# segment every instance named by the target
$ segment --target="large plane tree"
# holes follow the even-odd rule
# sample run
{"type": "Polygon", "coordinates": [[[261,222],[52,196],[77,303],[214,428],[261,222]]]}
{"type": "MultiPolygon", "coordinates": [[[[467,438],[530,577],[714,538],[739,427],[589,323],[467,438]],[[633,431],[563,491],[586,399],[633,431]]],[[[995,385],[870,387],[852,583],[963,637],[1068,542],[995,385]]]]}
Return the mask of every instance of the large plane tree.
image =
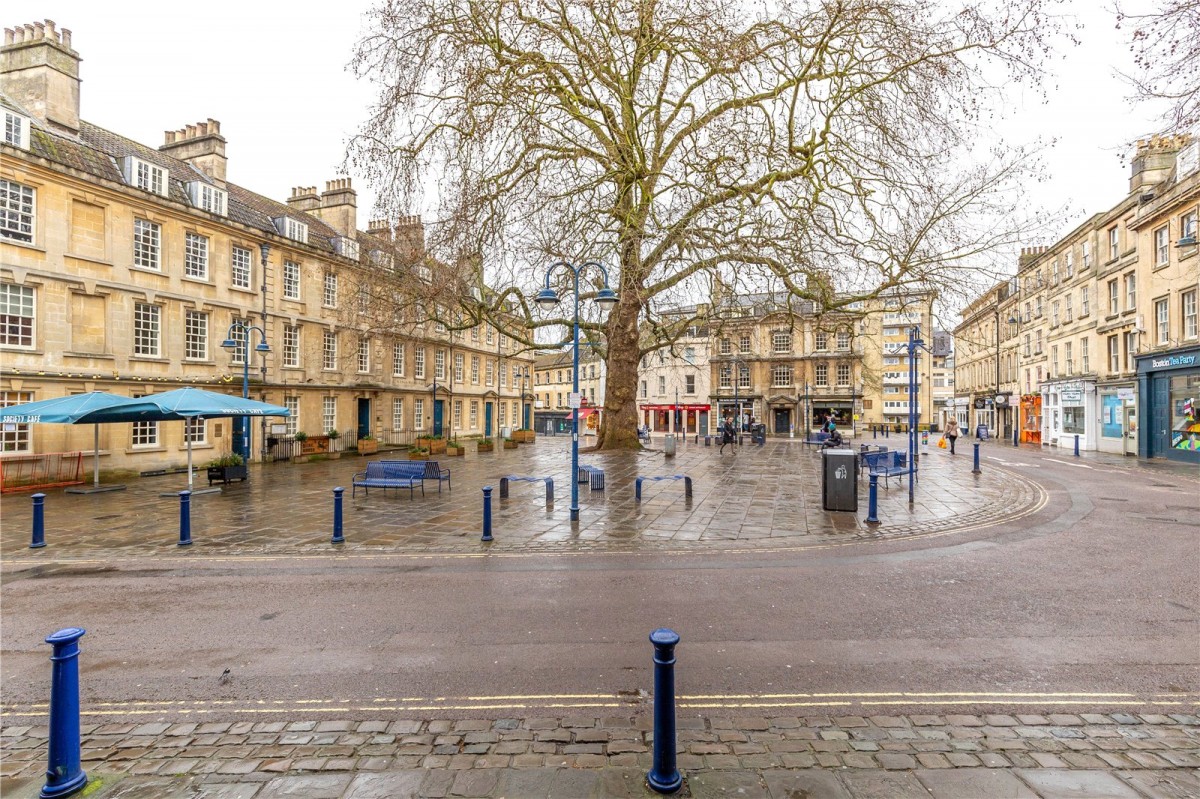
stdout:
{"type": "Polygon", "coordinates": [[[759,3],[715,0],[386,0],[373,11],[353,66],[378,86],[378,100],[351,145],[350,162],[376,187],[386,212],[428,214],[428,255],[459,272],[466,324],[480,318],[525,319],[525,344],[538,342],[537,329],[568,324],[570,310],[546,317],[528,301],[550,262],[597,260],[607,265],[621,300],[605,318],[586,302],[585,335],[607,358],[608,379],[600,447],[635,447],[637,368],[643,353],[671,344],[691,323],[721,324],[713,293],[767,291],[823,312],[895,289],[952,290],[966,272],[1018,238],[1025,223],[1013,191],[1034,169],[1030,153],[995,142],[990,129],[1007,87],[1023,80],[1035,85],[1056,26],[1049,0],[836,0],[759,3]]]}

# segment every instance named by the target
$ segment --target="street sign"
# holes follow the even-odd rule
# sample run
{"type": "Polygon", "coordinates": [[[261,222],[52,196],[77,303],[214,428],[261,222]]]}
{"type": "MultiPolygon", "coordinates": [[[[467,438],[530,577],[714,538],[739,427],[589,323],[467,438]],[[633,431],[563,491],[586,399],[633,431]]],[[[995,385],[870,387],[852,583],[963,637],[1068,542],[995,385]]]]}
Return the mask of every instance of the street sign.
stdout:
{"type": "Polygon", "coordinates": [[[570,392],[568,396],[568,407],[574,409],[580,409],[582,402],[582,396],[580,392],[570,392]]]}
{"type": "Polygon", "coordinates": [[[1132,401],[1135,397],[1134,390],[1131,388],[1119,388],[1117,391],[1117,395],[1118,399],[1126,401],[1132,401]]]}

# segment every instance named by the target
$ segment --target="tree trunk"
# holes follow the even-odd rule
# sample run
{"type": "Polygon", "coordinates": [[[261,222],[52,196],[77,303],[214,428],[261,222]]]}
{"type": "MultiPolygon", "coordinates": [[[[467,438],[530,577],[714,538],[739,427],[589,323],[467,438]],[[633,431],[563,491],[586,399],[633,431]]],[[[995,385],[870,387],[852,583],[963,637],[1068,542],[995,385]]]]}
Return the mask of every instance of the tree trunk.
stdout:
{"type": "Polygon", "coordinates": [[[607,323],[607,380],[598,449],[641,449],[637,436],[638,416],[636,403],[640,352],[639,329],[640,303],[635,299],[637,292],[622,290],[620,301],[614,307],[607,323]]]}

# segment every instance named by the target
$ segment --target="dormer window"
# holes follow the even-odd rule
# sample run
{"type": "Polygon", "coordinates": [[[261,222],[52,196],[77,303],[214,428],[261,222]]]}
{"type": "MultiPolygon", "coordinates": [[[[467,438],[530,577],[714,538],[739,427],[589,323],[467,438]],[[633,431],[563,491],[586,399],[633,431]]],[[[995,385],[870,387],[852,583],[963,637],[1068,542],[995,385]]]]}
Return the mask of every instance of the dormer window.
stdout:
{"type": "Polygon", "coordinates": [[[30,122],[28,118],[15,113],[5,108],[4,115],[4,143],[23,149],[28,149],[29,143],[30,122]]]}
{"type": "Polygon", "coordinates": [[[221,189],[201,181],[192,181],[187,184],[189,196],[193,205],[202,210],[221,216],[227,216],[227,192],[221,189]]]}
{"type": "Polygon", "coordinates": [[[308,231],[308,225],[290,217],[283,216],[272,219],[279,233],[289,239],[303,243],[307,243],[308,231]]]}
{"type": "Polygon", "coordinates": [[[392,254],[388,252],[380,250],[371,250],[369,254],[372,263],[378,267],[390,271],[394,270],[394,264],[392,254]]]}
{"type": "Polygon", "coordinates": [[[358,242],[347,237],[342,236],[334,238],[334,246],[337,253],[342,256],[355,261],[359,260],[359,246],[358,242]]]}
{"type": "Polygon", "coordinates": [[[123,161],[123,171],[126,182],[134,187],[163,196],[168,196],[168,170],[132,156],[127,156],[123,161]]]}

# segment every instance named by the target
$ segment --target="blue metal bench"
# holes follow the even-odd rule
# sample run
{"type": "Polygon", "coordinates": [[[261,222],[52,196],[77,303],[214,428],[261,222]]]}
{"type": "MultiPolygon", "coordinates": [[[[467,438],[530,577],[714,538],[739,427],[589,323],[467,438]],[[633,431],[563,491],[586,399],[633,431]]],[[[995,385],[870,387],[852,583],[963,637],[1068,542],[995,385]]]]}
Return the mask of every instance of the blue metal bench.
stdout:
{"type": "Polygon", "coordinates": [[[580,465],[578,468],[578,483],[589,483],[590,490],[598,490],[603,491],[605,488],[605,475],[602,468],[588,465],[580,465]]]}
{"type": "Polygon", "coordinates": [[[547,477],[508,475],[500,478],[500,492],[499,496],[502,500],[509,497],[509,482],[527,482],[531,483],[544,482],[546,489],[546,499],[547,503],[553,502],[554,496],[554,487],[552,477],[547,477]]]}
{"type": "Polygon", "coordinates": [[[683,480],[685,483],[685,497],[691,498],[693,494],[693,482],[690,476],[680,474],[678,475],[656,476],[640,476],[636,478],[635,485],[635,493],[636,501],[641,501],[642,493],[642,482],[647,481],[656,482],[666,480],[670,481],[683,480]]]}
{"type": "Polygon", "coordinates": [[[814,433],[810,432],[803,441],[804,444],[809,445],[820,445],[825,443],[830,437],[829,433],[821,431],[814,433]]]}
{"type": "Polygon", "coordinates": [[[449,490],[453,490],[450,481],[450,469],[441,469],[437,461],[405,461],[383,460],[379,463],[400,464],[420,472],[418,476],[425,480],[438,480],[439,494],[441,490],[441,482],[446,481],[449,490]]]}
{"type": "Polygon", "coordinates": [[[894,477],[901,478],[908,472],[907,463],[907,453],[902,451],[885,451],[865,453],[860,456],[868,471],[884,478],[885,490],[888,486],[887,478],[894,477]]]}
{"type": "Polygon", "coordinates": [[[423,483],[426,464],[419,462],[397,461],[368,461],[366,471],[356,473],[352,479],[352,497],[356,495],[357,487],[363,487],[368,496],[370,487],[385,489],[392,488],[409,488],[411,500],[414,496],[414,489],[419,485],[424,496],[423,483]]]}

